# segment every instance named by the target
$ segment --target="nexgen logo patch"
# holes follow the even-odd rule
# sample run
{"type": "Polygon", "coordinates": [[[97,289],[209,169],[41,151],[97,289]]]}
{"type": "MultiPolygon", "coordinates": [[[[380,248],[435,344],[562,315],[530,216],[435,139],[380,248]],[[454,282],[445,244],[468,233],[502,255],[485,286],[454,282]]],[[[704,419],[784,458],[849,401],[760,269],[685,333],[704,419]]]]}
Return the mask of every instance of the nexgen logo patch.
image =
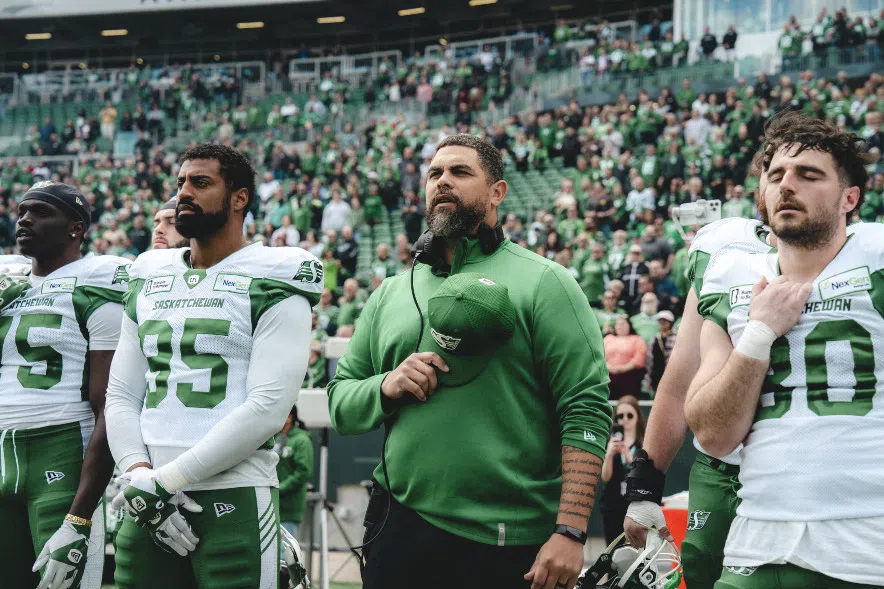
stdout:
{"type": "Polygon", "coordinates": [[[841,296],[871,289],[871,279],[868,267],[860,267],[829,277],[819,282],[819,291],[822,301],[841,296]]]}

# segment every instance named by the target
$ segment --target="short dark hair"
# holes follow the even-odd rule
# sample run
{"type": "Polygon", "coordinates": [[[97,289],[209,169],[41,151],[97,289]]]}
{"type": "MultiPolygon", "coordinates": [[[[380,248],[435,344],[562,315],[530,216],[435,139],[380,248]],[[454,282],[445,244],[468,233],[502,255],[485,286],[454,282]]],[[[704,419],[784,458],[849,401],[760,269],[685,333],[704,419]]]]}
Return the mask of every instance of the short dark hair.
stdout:
{"type": "MultiPolygon", "coordinates": [[[[858,186],[860,191],[860,197],[854,210],[859,210],[863,202],[869,176],[865,166],[874,160],[865,150],[866,146],[863,140],[855,134],[842,131],[830,122],[793,112],[789,112],[781,116],[770,119],[766,126],[762,162],[762,171],[767,173],[774,155],[780,148],[795,149],[793,155],[797,155],[806,150],[813,150],[830,154],[834,160],[840,183],[845,187],[858,186]]],[[[850,218],[852,211],[846,215],[850,218]]]]}
{"type": "Polygon", "coordinates": [[[437,148],[437,152],[445,147],[454,146],[458,146],[467,147],[475,150],[478,155],[480,166],[486,175],[487,183],[491,185],[503,179],[504,171],[503,161],[499,151],[489,142],[477,136],[463,133],[448,136],[444,140],[440,142],[437,148]]]}
{"type": "Polygon", "coordinates": [[[255,178],[256,174],[254,167],[245,155],[230,147],[217,144],[200,144],[188,150],[179,157],[178,161],[179,165],[190,160],[215,160],[219,162],[220,173],[230,193],[244,188],[248,191],[248,202],[246,212],[250,209],[254,201],[256,190],[255,178]]]}

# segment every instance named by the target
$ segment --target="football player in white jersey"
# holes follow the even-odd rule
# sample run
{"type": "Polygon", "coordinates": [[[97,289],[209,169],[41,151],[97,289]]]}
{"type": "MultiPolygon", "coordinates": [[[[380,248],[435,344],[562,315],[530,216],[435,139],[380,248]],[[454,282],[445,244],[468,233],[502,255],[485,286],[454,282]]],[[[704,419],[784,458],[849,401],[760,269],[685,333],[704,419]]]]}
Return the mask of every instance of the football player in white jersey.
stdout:
{"type": "Polygon", "coordinates": [[[176,216],[177,198],[174,197],[163,204],[154,217],[154,226],[152,234],[152,249],[164,249],[185,247],[189,245],[189,240],[183,237],[178,231],[175,225],[176,221],[176,216]]]}
{"type": "MultiPolygon", "coordinates": [[[[769,229],[755,219],[728,218],[711,223],[700,230],[691,244],[688,272],[690,286],[674,350],[656,392],[643,447],[636,456],[627,479],[627,499],[629,506],[624,522],[624,530],[631,544],[638,548],[644,548],[649,527],[658,530],[663,537],[671,538],[661,507],[665,473],[683,444],[687,429],[684,417],[684,401],[688,387],[699,366],[699,338],[703,320],[697,310],[697,300],[702,287],[704,274],[711,261],[732,250],[767,252],[771,249],[769,229]]],[[[738,501],[734,485],[739,462],[737,456],[726,461],[712,458],[694,440],[698,453],[691,471],[689,512],[691,519],[682,549],[685,579],[691,587],[710,589],[720,575],[724,543],[738,501]]],[[[759,175],[761,158],[758,153],[749,174],[759,175]]]]}
{"type": "Polygon", "coordinates": [[[118,341],[129,260],[113,256],[81,256],[80,247],[91,220],[87,199],[72,186],[47,181],[33,185],[19,201],[16,240],[21,256],[0,256],[0,264],[13,274],[27,274],[30,288],[0,314],[0,520],[3,526],[0,542],[0,586],[19,589],[74,587],[99,588],[104,560],[104,508],[100,503],[114,467],[105,434],[104,404],[109,368],[118,341]],[[35,574],[42,569],[42,580],[35,574]]]}
{"type": "Polygon", "coordinates": [[[864,167],[869,158],[858,152],[858,138],[822,121],[791,113],[774,122],[767,130],[763,168],[767,180],[762,216],[777,237],[778,252],[766,254],[732,253],[717,260],[707,272],[698,307],[705,320],[701,332],[701,365],[684,402],[686,419],[702,445],[714,456],[726,456],[742,443],[740,503],[725,546],[724,568],[715,589],[884,587],[884,559],[879,551],[844,551],[843,546],[884,544],[884,461],[879,450],[884,419],[884,239],[865,228],[848,236],[847,220],[861,202],[868,175],[864,167]]]}
{"type": "Polygon", "coordinates": [[[270,248],[243,240],[243,221],[255,194],[254,170],[245,156],[226,146],[200,145],[186,152],[179,162],[176,228],[190,243],[190,248],[155,250],[140,255],[132,265],[118,352],[112,365],[107,406],[109,443],[127,487],[116,499],[127,512],[116,538],[116,583],[118,587],[276,588],[277,584],[279,544],[278,487],[273,439],[287,418],[307,371],[313,307],[322,291],[322,266],[317,259],[300,248],[270,248]]]}

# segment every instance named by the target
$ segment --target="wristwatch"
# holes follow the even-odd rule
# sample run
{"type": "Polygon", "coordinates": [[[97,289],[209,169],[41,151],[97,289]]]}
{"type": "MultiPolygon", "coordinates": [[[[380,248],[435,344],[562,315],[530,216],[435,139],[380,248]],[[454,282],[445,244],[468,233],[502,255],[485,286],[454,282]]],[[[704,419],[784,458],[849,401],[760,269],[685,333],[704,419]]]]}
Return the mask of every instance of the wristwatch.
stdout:
{"type": "Polygon", "coordinates": [[[588,538],[588,534],[584,531],[564,524],[557,524],[553,533],[562,535],[582,545],[585,544],[588,538]]]}

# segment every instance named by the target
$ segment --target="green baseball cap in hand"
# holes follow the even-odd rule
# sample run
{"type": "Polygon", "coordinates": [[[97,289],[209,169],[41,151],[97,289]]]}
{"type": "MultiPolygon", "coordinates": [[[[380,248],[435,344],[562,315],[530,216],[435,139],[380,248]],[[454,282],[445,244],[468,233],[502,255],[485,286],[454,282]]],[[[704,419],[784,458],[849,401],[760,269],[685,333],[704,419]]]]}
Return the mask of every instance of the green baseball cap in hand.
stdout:
{"type": "Polygon", "coordinates": [[[436,371],[440,385],[455,387],[464,385],[475,379],[487,366],[494,355],[509,339],[515,330],[516,314],[506,286],[495,282],[477,273],[454,274],[445,280],[428,302],[428,326],[422,335],[420,350],[437,353],[449,367],[449,372],[436,371]]]}

